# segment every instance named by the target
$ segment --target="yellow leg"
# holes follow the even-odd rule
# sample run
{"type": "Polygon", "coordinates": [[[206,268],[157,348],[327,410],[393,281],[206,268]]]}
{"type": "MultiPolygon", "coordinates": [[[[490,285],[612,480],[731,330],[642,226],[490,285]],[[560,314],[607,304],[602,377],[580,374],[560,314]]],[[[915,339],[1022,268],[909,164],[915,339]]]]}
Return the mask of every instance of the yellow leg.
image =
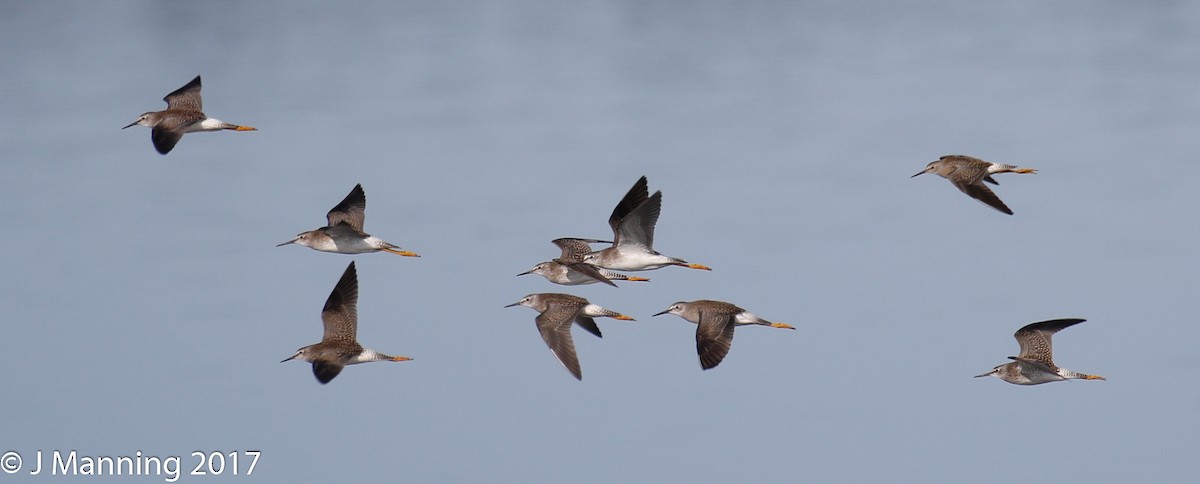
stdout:
{"type": "Polygon", "coordinates": [[[383,251],[394,254],[409,257],[420,257],[419,254],[412,252],[388,248],[384,248],[383,251]]]}

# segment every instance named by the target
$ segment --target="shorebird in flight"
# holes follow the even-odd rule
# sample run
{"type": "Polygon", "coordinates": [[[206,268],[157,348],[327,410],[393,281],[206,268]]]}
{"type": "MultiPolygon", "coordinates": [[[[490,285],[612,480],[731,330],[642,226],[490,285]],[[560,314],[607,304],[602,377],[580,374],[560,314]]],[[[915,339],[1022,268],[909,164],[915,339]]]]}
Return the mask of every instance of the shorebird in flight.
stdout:
{"type": "Polygon", "coordinates": [[[1014,335],[1020,346],[1020,356],[1009,357],[1013,362],[997,366],[989,372],[975,376],[976,378],[994,376],[1010,383],[1021,385],[1032,385],[1072,379],[1104,380],[1104,377],[1080,373],[1056,366],[1052,357],[1052,335],[1068,327],[1086,321],[1083,319],[1070,318],[1043,321],[1032,323],[1021,328],[1014,335]]]}
{"type": "Polygon", "coordinates": [[[193,132],[226,130],[243,131],[256,131],[254,127],[233,124],[209,117],[202,112],[201,87],[201,79],[198,75],[192,81],[163,98],[168,105],[166,110],[143,113],[139,118],[122,129],[138,125],[146,126],[152,128],[152,141],[156,150],[163,155],[169,153],[185,133],[193,132]]]}
{"type": "Polygon", "coordinates": [[[1004,213],[1011,215],[1014,214],[984,182],[999,185],[990,175],[1001,173],[1036,173],[1035,169],[1017,167],[1013,165],[992,163],[973,157],[962,155],[947,155],[934,162],[930,162],[925,169],[913,175],[914,177],[927,173],[934,173],[948,180],[956,187],[966,194],[1004,213]]]}

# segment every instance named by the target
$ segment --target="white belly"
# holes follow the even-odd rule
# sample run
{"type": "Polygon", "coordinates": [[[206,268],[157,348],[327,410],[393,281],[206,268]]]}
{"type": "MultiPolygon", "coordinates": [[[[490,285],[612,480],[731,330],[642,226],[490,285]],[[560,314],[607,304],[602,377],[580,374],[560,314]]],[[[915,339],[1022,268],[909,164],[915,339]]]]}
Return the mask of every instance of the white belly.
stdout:
{"type": "Polygon", "coordinates": [[[610,258],[600,266],[607,269],[621,271],[638,271],[658,269],[676,263],[674,259],[660,254],[635,249],[633,250],[618,250],[618,258],[610,258]]]}

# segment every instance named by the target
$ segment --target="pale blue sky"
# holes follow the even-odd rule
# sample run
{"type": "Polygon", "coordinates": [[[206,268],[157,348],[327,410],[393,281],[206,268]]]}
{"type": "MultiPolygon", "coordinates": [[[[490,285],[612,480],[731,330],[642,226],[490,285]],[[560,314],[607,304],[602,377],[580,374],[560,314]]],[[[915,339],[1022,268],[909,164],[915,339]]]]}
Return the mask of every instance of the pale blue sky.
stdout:
{"type": "MultiPolygon", "coordinates": [[[[77,451],[84,455],[179,455],[190,470],[192,451],[260,450],[252,482],[546,482],[1188,482],[1200,473],[1195,457],[1200,424],[1196,311],[1197,231],[1191,171],[1200,121],[1200,6],[1183,2],[927,2],[848,5],[841,2],[531,2],[370,3],[344,9],[322,3],[11,3],[0,16],[0,137],[7,161],[0,188],[11,240],[0,257],[4,350],[0,352],[0,452],[77,451]],[[643,273],[651,283],[568,288],[517,273],[556,255],[553,237],[608,237],[607,216],[622,194],[642,174],[665,197],[655,245],[665,253],[714,267],[712,273],[674,268],[643,273]],[[277,362],[320,338],[320,308],[350,259],[358,262],[360,341],[370,348],[416,360],[351,366],[329,385],[317,385],[307,364],[277,362]],[[530,309],[502,307],[531,292],[569,292],[639,319],[635,322],[601,320],[602,341],[575,331],[584,379],[578,383],[556,362],[537,334],[530,309]],[[1059,364],[1109,379],[1022,387],[974,378],[1018,351],[1012,332],[1028,322],[1065,317],[1089,319],[1055,337],[1059,364]],[[350,257],[274,245],[314,226],[358,182],[368,194],[366,230],[424,256],[419,259],[373,254],[350,257]],[[726,360],[711,372],[698,369],[692,325],[676,317],[649,317],[676,300],[722,299],[799,329],[741,328],[726,360]],[[200,73],[207,114],[261,131],[188,134],[166,157],[154,153],[148,129],[122,127],[200,73]],[[955,152],[1040,169],[1037,175],[1002,175],[996,193],[1017,213],[1011,218],[970,199],[938,177],[908,178],[938,156],[955,152]]],[[[0,475],[0,481],[40,482],[48,476],[0,475]]]]}

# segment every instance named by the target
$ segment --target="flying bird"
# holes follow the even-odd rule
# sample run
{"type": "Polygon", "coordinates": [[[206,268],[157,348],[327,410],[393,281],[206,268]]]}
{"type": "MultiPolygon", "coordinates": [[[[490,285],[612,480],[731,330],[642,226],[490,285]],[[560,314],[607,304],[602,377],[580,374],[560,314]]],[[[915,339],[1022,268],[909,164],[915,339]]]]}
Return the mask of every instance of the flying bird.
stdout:
{"type": "Polygon", "coordinates": [[[138,125],[150,127],[152,131],[152,141],[155,148],[162,155],[169,153],[185,133],[193,132],[226,130],[243,131],[256,131],[254,127],[233,124],[209,117],[202,112],[201,87],[201,78],[197,75],[192,81],[163,98],[167,103],[167,110],[143,113],[139,118],[122,129],[138,125]]]}
{"type": "Polygon", "coordinates": [[[615,319],[633,321],[631,317],[590,303],[586,299],[568,294],[548,293],[528,294],[520,300],[504,307],[526,306],[540,313],[535,319],[536,325],[544,341],[565,368],[579,381],[583,378],[570,330],[573,322],[598,337],[602,336],[599,328],[595,322],[594,317],[610,317],[615,319]]]}
{"type": "Polygon", "coordinates": [[[706,370],[716,367],[725,357],[730,349],[736,326],[759,325],[785,329],[795,329],[793,326],[781,323],[775,323],[761,318],[737,306],[727,302],[710,300],[698,300],[689,302],[676,302],[665,310],[653,315],[673,314],[697,325],[696,336],[696,345],[702,370],[706,370]]]}
{"type": "Polygon", "coordinates": [[[352,260],[327,300],[321,314],[324,328],[324,334],[321,342],[300,348],[294,355],[281,361],[281,363],[298,358],[311,363],[314,375],[321,384],[326,384],[338,375],[346,365],[377,361],[408,361],[412,358],[401,356],[389,356],[361,346],[356,339],[358,287],[355,263],[352,260]]]}
{"type": "Polygon", "coordinates": [[[612,280],[639,281],[648,281],[650,279],[630,276],[594,266],[583,261],[583,257],[592,251],[590,243],[612,243],[604,240],[576,238],[561,238],[551,241],[563,251],[560,257],[552,260],[539,263],[530,270],[517,275],[537,274],[554,283],[564,285],[581,285],[601,283],[616,287],[612,280]]]}
{"type": "Polygon", "coordinates": [[[911,178],[927,173],[934,173],[948,180],[964,193],[1004,213],[1011,215],[1014,214],[984,182],[999,185],[990,175],[1001,173],[1036,173],[1035,169],[1017,167],[1013,165],[992,163],[973,157],[962,155],[947,155],[934,162],[930,162],[925,169],[915,174],[911,178]]]}
{"type": "Polygon", "coordinates": [[[989,372],[975,376],[976,378],[994,376],[1010,383],[1021,385],[1032,385],[1072,379],[1104,380],[1104,377],[1080,373],[1056,366],[1052,357],[1052,335],[1068,327],[1086,321],[1083,319],[1070,318],[1042,321],[1029,324],[1018,330],[1014,335],[1020,346],[1020,356],[1009,357],[1013,362],[997,366],[989,372]]]}
{"type": "Polygon", "coordinates": [[[613,245],[608,248],[587,254],[583,258],[584,262],[611,270],[640,271],[657,269],[671,265],[711,271],[711,268],[664,255],[653,249],[654,230],[660,214],[662,201],[662,191],[656,191],[653,195],[649,195],[647,179],[643,175],[620,201],[611,214],[609,224],[613,231],[613,245]]]}
{"type": "Polygon", "coordinates": [[[366,197],[361,184],[357,184],[348,195],[327,214],[327,226],[301,233],[293,239],[276,245],[277,247],[295,243],[320,251],[347,254],[357,254],[381,251],[409,257],[420,257],[416,253],[402,250],[397,246],[362,231],[365,218],[366,197]]]}

